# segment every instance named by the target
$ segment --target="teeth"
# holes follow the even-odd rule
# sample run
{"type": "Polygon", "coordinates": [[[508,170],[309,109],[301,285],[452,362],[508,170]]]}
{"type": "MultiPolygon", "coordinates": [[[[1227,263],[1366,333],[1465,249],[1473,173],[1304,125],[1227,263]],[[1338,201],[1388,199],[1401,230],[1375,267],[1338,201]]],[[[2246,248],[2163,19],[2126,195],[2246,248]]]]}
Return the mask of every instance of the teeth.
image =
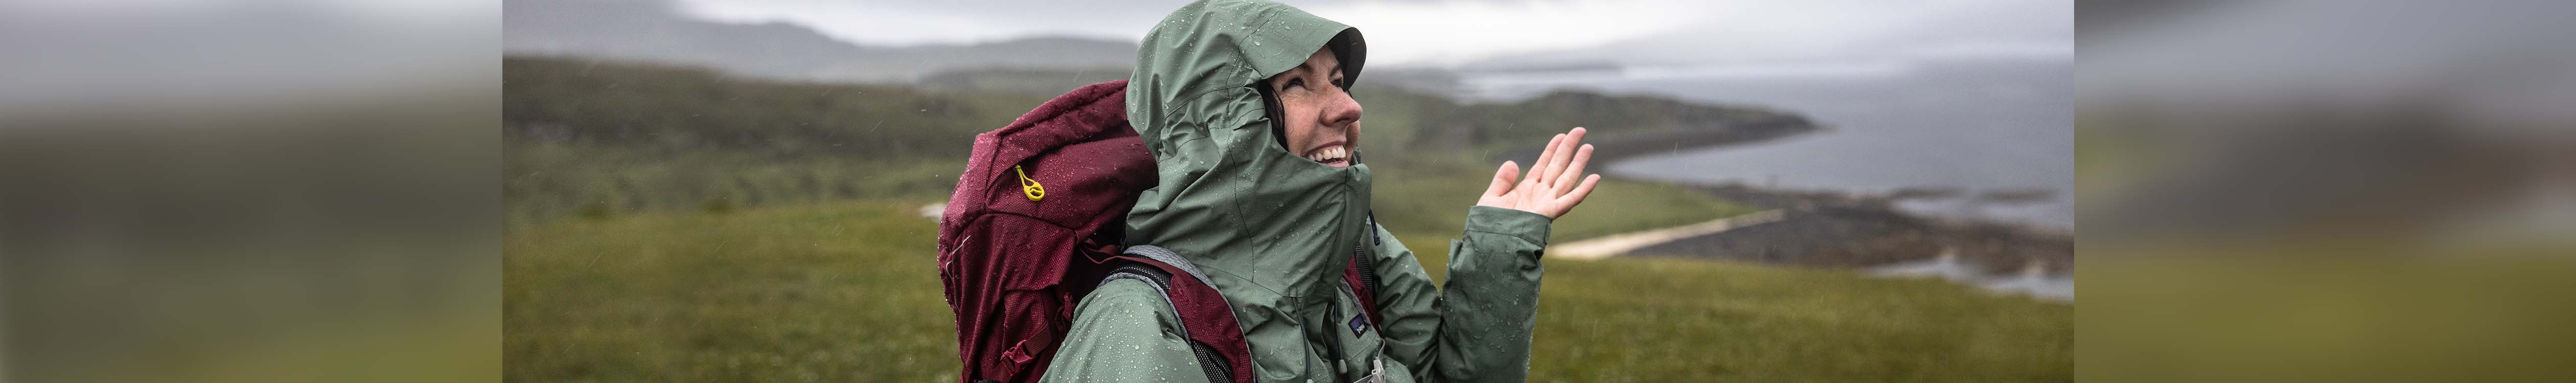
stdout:
{"type": "Polygon", "coordinates": [[[1336,146],[1317,150],[1310,154],[1303,157],[1307,159],[1318,162],[1329,162],[1335,160],[1345,159],[1349,157],[1349,148],[1342,146],[1336,146]]]}

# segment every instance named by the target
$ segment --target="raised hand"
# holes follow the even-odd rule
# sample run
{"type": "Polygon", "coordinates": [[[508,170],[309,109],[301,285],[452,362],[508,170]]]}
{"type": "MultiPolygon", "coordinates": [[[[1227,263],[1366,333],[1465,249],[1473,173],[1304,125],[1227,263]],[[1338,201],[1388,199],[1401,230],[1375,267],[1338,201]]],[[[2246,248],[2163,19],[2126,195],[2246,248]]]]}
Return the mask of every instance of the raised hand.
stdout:
{"type": "Polygon", "coordinates": [[[1501,165],[1488,189],[1482,195],[1476,205],[1506,208],[1536,213],[1554,219],[1561,216],[1583,201],[1594,188],[1599,180],[1598,173],[1580,177],[1592,154],[1593,146],[1579,143],[1586,132],[1585,128],[1577,127],[1567,133],[1555,135],[1527,173],[1523,174],[1514,162],[1508,161],[1501,165]]]}

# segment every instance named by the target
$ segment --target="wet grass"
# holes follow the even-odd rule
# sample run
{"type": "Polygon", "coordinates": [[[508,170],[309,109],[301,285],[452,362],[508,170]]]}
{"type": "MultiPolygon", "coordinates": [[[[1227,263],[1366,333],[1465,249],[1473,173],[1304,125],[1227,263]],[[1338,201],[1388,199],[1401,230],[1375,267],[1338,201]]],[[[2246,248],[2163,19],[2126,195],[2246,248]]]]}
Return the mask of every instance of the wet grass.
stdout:
{"type": "MultiPolygon", "coordinates": [[[[1461,230],[1468,209],[1489,184],[1498,164],[1472,163],[1462,159],[1431,158],[1384,166],[1372,165],[1373,178],[1379,180],[1372,187],[1373,209],[1381,224],[1398,234],[1452,233],[1461,230]]],[[[1754,212],[1751,208],[1672,184],[1605,179],[1585,202],[1553,225],[1550,236],[1557,241],[1572,241],[1628,232],[1656,229],[1754,212]]],[[[1591,172],[1602,170],[1597,165],[1591,172]]]]}
{"type": "Polygon", "coordinates": [[[1990,296],[1944,281],[1864,278],[1846,271],[1790,268],[1680,260],[1613,259],[1601,261],[1551,261],[1547,265],[1533,353],[1532,381],[1692,381],[1839,382],[1922,381],[1989,382],[2071,381],[2073,368],[2073,307],[2017,297],[1990,296]]]}
{"type": "Polygon", "coordinates": [[[934,225],[912,213],[922,201],[874,201],[739,211],[725,214],[685,213],[638,214],[603,220],[561,220],[510,227],[505,245],[505,378],[515,381],[579,382],[588,381],[755,382],[856,381],[954,381],[955,338],[933,265],[934,225]]]}
{"type": "MultiPolygon", "coordinates": [[[[954,381],[954,332],[933,266],[934,226],[914,210],[930,200],[876,200],[734,211],[729,213],[676,212],[629,215],[600,220],[554,220],[512,225],[505,248],[505,378],[514,381],[745,381],[954,381]]],[[[1697,381],[1732,378],[1766,381],[2055,381],[2069,378],[2072,368],[2072,307],[2013,297],[1993,297],[1937,281],[1868,279],[1848,272],[1665,260],[1549,261],[1531,371],[1534,381],[1697,381]]],[[[1449,232],[1399,231],[1431,270],[1442,270],[1449,232]]],[[[1568,220],[1558,232],[1600,230],[1597,223],[1568,220]]],[[[1645,208],[1602,202],[1586,207],[1614,211],[1645,208]]],[[[1657,194],[1623,187],[1618,193],[1657,194]]]]}

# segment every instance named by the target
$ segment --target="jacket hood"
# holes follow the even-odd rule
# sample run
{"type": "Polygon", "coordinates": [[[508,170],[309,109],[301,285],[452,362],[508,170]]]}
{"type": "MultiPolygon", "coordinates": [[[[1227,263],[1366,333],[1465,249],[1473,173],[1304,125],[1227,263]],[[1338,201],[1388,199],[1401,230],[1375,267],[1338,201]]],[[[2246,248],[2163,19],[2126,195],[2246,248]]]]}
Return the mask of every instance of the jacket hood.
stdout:
{"type": "Polygon", "coordinates": [[[1264,79],[1298,66],[1319,47],[1333,46],[1342,59],[1345,79],[1355,80],[1366,51],[1356,29],[1273,1],[1203,0],[1186,5],[1166,17],[1142,40],[1126,97],[1128,117],[1157,162],[1158,183],[1139,197],[1127,220],[1127,242],[1174,249],[1202,269],[1233,306],[1248,332],[1263,323],[1289,317],[1312,296],[1332,296],[1344,264],[1373,229],[1367,221],[1371,171],[1363,163],[1339,169],[1292,155],[1270,133],[1277,119],[1256,87],[1264,79]]]}

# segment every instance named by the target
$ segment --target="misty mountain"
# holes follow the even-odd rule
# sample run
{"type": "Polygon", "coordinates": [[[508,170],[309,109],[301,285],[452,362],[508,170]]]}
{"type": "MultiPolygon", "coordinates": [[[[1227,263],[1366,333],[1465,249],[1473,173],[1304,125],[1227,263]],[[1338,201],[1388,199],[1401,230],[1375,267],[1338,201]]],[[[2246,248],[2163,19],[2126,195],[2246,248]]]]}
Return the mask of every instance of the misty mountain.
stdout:
{"type": "Polygon", "coordinates": [[[1135,43],[1068,37],[1040,37],[978,44],[889,47],[864,46],[837,40],[805,26],[786,23],[736,24],[699,20],[684,16],[670,3],[660,0],[513,0],[504,3],[504,51],[510,54],[589,58],[701,66],[743,76],[796,80],[885,82],[909,82],[938,71],[971,68],[1087,68],[1132,66],[1135,43]]]}
{"type": "Polygon", "coordinates": [[[1563,71],[1650,66],[1665,67],[1734,64],[1789,64],[1900,60],[2002,59],[2071,61],[2074,44],[2074,2],[2065,0],[2006,0],[1884,4],[1865,0],[1812,1],[1798,6],[1747,5],[1754,10],[1713,16],[1708,22],[1586,46],[1499,55],[1463,63],[1457,69],[1470,72],[1563,71]],[[1795,23],[1783,20],[1811,20],[1817,23],[1795,23]]]}

